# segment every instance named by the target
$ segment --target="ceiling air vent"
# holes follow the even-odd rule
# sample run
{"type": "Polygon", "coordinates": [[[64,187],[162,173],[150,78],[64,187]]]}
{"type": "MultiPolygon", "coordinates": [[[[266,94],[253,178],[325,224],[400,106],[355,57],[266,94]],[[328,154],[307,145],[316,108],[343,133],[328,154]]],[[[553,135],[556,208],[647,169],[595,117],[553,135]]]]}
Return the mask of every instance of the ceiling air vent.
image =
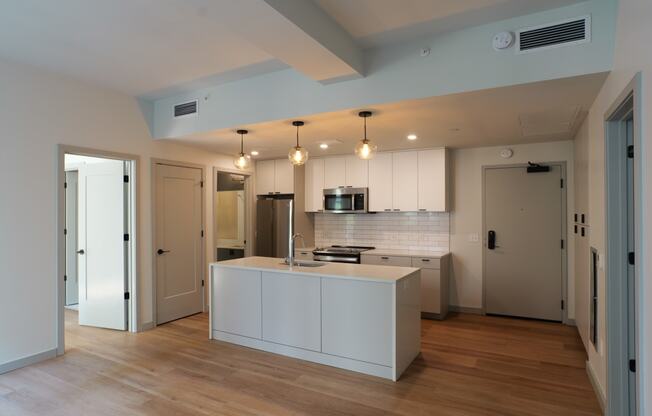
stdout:
{"type": "Polygon", "coordinates": [[[518,49],[516,53],[523,53],[563,46],[585,43],[590,41],[590,16],[583,17],[566,20],[558,23],[520,29],[516,32],[518,49]]]}
{"type": "Polygon", "coordinates": [[[179,104],[174,106],[174,118],[181,117],[196,114],[197,112],[197,104],[198,104],[197,100],[179,104]]]}

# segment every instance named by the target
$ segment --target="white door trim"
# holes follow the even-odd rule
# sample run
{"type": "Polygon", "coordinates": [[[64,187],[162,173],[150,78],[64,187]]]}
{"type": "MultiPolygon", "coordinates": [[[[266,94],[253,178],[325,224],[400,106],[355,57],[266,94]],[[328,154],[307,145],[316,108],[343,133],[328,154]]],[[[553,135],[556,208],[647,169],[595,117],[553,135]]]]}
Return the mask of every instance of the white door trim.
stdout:
{"type": "MultiPolygon", "coordinates": [[[[207,236],[205,203],[206,199],[205,194],[207,186],[206,177],[206,166],[201,164],[176,161],[164,159],[152,158],[150,167],[151,171],[151,200],[150,200],[152,224],[151,246],[152,276],[152,322],[147,324],[147,328],[150,329],[157,327],[157,284],[158,280],[157,259],[155,252],[157,244],[156,214],[156,181],[157,177],[156,170],[156,166],[160,164],[165,165],[199,169],[201,172],[201,180],[203,184],[201,191],[201,217],[202,229],[204,233],[201,244],[201,261],[202,265],[206,264],[206,242],[207,236]]],[[[204,313],[208,311],[208,300],[206,299],[207,287],[209,276],[209,267],[206,266],[203,275],[204,284],[202,296],[204,313]]]]}
{"type": "MultiPolygon", "coordinates": [[[[568,316],[568,253],[569,249],[568,226],[567,222],[568,218],[567,205],[568,182],[565,161],[555,161],[551,162],[543,161],[535,161],[540,164],[560,167],[561,175],[564,185],[562,195],[562,237],[564,240],[564,247],[562,250],[562,299],[564,303],[564,307],[562,313],[562,323],[566,324],[570,324],[568,316]]],[[[486,257],[487,231],[485,219],[486,197],[485,187],[486,171],[490,169],[511,168],[525,168],[529,165],[525,164],[516,164],[486,165],[482,166],[482,243],[482,315],[486,314],[486,286],[485,282],[486,270],[486,257]]]]}
{"type": "Polygon", "coordinates": [[[57,355],[63,355],[65,351],[65,318],[64,314],[65,298],[65,237],[64,233],[65,225],[65,154],[71,154],[120,160],[130,162],[130,171],[129,194],[130,212],[129,231],[130,237],[128,285],[130,296],[128,304],[128,331],[133,332],[139,332],[138,297],[138,275],[140,260],[139,255],[139,240],[137,234],[140,213],[138,209],[139,205],[137,187],[139,180],[138,172],[139,156],[95,149],[59,144],[57,148],[57,160],[55,176],[56,180],[57,208],[56,212],[57,224],[56,253],[57,251],[56,296],[57,311],[56,315],[57,339],[57,355]]]}

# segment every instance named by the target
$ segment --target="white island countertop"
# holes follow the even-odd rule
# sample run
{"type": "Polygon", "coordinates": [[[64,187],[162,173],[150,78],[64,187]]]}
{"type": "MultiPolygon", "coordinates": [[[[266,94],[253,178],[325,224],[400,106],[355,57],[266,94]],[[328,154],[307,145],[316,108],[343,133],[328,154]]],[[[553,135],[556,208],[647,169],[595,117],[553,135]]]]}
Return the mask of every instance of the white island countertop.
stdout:
{"type": "Polygon", "coordinates": [[[418,268],[374,265],[353,264],[324,262],[323,266],[315,267],[305,267],[299,266],[291,267],[283,263],[285,259],[266,257],[260,257],[254,256],[212,263],[210,264],[213,266],[225,267],[239,269],[247,269],[263,271],[288,273],[292,274],[313,275],[323,277],[339,278],[351,280],[374,281],[388,283],[394,283],[408,276],[418,270],[418,268]]]}

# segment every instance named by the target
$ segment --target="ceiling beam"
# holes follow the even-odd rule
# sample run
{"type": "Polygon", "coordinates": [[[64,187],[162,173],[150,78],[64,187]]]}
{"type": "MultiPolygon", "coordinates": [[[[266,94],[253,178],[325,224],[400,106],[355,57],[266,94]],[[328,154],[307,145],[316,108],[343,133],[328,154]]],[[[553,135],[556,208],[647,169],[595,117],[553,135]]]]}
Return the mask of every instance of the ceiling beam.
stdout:
{"type": "Polygon", "coordinates": [[[326,84],[342,80],[364,77],[362,53],[349,34],[325,12],[312,1],[302,0],[230,0],[230,7],[221,7],[219,11],[220,18],[242,36],[254,45],[312,79],[326,84]]]}

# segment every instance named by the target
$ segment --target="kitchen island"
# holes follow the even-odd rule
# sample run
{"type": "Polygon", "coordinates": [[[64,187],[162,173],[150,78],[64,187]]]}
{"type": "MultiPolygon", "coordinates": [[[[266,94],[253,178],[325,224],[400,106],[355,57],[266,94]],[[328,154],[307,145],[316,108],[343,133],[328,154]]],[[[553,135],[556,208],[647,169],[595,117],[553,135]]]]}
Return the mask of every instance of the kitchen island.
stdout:
{"type": "Polygon", "coordinates": [[[210,309],[210,337],[213,339],[389,379],[396,381],[418,354],[420,347],[420,272],[418,268],[332,263],[308,263],[304,266],[289,267],[280,258],[250,257],[211,264],[210,309]]]}

